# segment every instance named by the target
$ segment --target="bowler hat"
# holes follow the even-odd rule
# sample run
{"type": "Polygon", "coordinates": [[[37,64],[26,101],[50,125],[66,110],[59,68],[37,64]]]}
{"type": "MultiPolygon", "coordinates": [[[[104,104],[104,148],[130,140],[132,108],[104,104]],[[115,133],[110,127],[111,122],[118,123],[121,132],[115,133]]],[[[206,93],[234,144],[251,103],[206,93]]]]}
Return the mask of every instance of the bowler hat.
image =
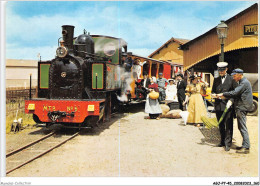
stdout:
{"type": "Polygon", "coordinates": [[[196,78],[194,77],[196,76],[192,75],[188,78],[192,80],[196,78]]]}
{"type": "Polygon", "coordinates": [[[232,76],[236,74],[243,74],[243,70],[238,68],[236,69],[234,69],[231,74],[232,76]]]}
{"type": "Polygon", "coordinates": [[[179,73],[181,74],[177,74],[176,76],[181,76],[179,77],[183,78],[183,74],[179,73]]]}
{"type": "Polygon", "coordinates": [[[188,78],[192,80],[196,78],[202,78],[199,76],[192,75],[188,78]]]}

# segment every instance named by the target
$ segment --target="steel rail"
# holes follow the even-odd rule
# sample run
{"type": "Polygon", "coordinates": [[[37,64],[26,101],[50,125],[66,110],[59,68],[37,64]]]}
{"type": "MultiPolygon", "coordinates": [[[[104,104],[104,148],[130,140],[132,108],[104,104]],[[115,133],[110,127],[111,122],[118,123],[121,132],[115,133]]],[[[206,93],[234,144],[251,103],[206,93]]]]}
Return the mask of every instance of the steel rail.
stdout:
{"type": "Polygon", "coordinates": [[[40,154],[33,158],[27,161],[26,162],[19,165],[12,169],[7,171],[6,174],[8,174],[21,167],[29,163],[42,156],[46,154],[56,148],[60,146],[70,140],[75,137],[80,133],[78,132],[76,133],[67,139],[65,140],[53,147],[40,154]]]}
{"type": "Polygon", "coordinates": [[[10,152],[11,153],[6,154],[6,158],[23,150],[41,141],[55,134],[55,132],[51,132],[51,133],[43,137],[28,144],[24,146],[10,152]]]}

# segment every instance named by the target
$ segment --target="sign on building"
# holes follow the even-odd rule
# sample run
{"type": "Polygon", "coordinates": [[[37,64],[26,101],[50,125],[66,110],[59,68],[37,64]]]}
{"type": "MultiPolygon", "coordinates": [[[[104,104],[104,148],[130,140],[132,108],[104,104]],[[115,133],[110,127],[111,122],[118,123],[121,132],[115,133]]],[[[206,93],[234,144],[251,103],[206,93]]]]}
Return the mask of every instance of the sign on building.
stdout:
{"type": "Polygon", "coordinates": [[[244,35],[257,35],[258,33],[258,25],[257,24],[253,24],[251,25],[244,25],[244,35]]]}

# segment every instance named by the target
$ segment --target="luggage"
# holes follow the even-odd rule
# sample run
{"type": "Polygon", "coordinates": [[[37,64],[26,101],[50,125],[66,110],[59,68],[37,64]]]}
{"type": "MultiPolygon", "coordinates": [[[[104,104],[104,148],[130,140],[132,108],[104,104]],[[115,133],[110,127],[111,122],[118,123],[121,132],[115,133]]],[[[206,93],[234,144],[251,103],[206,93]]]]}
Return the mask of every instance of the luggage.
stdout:
{"type": "Polygon", "coordinates": [[[165,117],[168,118],[176,119],[181,118],[180,112],[183,110],[178,109],[176,110],[172,110],[167,113],[165,117]]]}
{"type": "Polygon", "coordinates": [[[149,98],[152,99],[158,99],[159,97],[159,93],[154,91],[153,91],[149,93],[149,98]]]}
{"type": "Polygon", "coordinates": [[[173,102],[175,101],[171,102],[167,104],[170,108],[170,110],[174,110],[179,109],[179,103],[177,102],[173,102]]]}

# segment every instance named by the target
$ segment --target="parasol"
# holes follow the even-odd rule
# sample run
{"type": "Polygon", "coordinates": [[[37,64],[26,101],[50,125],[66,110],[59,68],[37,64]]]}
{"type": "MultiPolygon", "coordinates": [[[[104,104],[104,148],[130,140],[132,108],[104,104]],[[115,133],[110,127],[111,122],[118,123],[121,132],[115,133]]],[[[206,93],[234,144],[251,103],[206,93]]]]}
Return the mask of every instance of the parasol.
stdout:
{"type": "Polygon", "coordinates": [[[232,104],[233,103],[229,100],[227,103],[226,107],[220,119],[219,120],[218,122],[217,119],[218,118],[210,118],[206,116],[201,116],[201,119],[206,127],[210,129],[214,127],[218,127],[219,125],[223,120],[223,119],[225,116],[229,108],[230,108],[232,104]]]}

